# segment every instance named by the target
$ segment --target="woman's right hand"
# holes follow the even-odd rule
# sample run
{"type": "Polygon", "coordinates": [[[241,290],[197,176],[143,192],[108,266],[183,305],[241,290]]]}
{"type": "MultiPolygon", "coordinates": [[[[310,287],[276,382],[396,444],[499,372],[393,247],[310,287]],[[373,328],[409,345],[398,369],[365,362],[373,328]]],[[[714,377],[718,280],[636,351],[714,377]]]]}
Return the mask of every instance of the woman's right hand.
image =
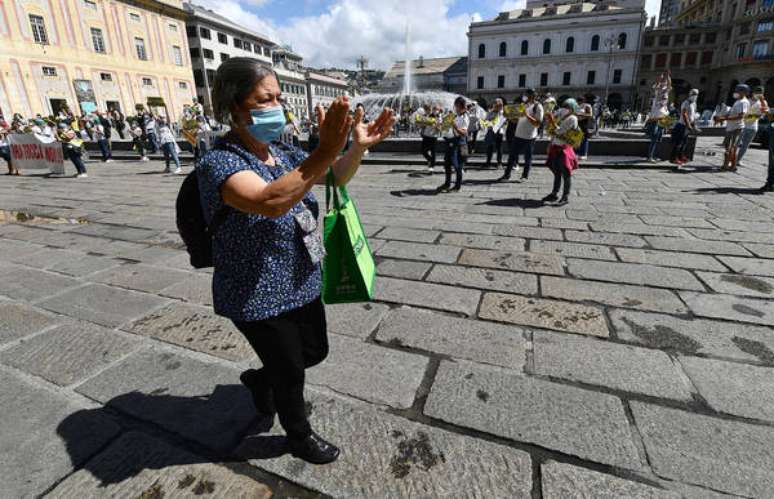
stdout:
{"type": "Polygon", "coordinates": [[[320,141],[317,149],[323,154],[330,156],[332,160],[340,153],[346,144],[353,123],[353,119],[349,114],[349,98],[345,96],[340,96],[330,106],[326,112],[321,106],[317,106],[315,110],[319,127],[319,131],[320,141]]]}

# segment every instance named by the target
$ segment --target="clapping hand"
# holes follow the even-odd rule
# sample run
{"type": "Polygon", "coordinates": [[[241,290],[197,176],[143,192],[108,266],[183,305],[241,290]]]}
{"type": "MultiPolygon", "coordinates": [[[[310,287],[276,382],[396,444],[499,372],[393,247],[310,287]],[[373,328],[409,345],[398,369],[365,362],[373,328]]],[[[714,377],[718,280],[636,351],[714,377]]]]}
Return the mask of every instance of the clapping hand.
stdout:
{"type": "Polygon", "coordinates": [[[317,149],[322,153],[334,158],[338,155],[345,145],[351,128],[353,123],[353,119],[349,114],[349,99],[345,96],[340,96],[330,106],[327,111],[318,105],[315,109],[319,130],[320,142],[317,149]]]}
{"type": "Polygon", "coordinates": [[[367,149],[372,146],[377,144],[388,137],[392,133],[396,120],[393,109],[385,108],[379,116],[373,121],[369,123],[363,123],[364,112],[361,106],[356,112],[354,117],[353,140],[356,146],[363,149],[367,149]]]}

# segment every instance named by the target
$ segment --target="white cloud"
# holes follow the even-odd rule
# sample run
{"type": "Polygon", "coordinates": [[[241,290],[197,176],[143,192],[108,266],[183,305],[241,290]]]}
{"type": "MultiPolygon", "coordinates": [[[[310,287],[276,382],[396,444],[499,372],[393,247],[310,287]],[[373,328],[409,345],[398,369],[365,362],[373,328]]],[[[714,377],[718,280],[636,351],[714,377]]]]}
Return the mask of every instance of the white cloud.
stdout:
{"type": "Polygon", "coordinates": [[[499,7],[498,12],[505,12],[520,9],[526,8],[526,0],[507,0],[501,2],[499,7]]]}
{"type": "Polygon", "coordinates": [[[209,9],[239,25],[252,30],[269,37],[271,41],[278,41],[279,34],[274,26],[267,20],[246,9],[242,4],[257,6],[262,6],[271,0],[196,0],[195,3],[200,6],[209,9]]]}
{"type": "Polygon", "coordinates": [[[395,0],[337,0],[326,12],[318,16],[292,18],[277,30],[283,40],[291,45],[295,51],[304,56],[306,65],[321,67],[328,66],[354,67],[356,61],[361,55],[369,59],[371,68],[387,68],[396,60],[404,58],[406,20],[411,20],[412,58],[422,55],[426,58],[467,54],[467,29],[472,19],[479,20],[481,16],[465,14],[451,17],[448,10],[453,0],[418,0],[410,2],[395,0]]]}

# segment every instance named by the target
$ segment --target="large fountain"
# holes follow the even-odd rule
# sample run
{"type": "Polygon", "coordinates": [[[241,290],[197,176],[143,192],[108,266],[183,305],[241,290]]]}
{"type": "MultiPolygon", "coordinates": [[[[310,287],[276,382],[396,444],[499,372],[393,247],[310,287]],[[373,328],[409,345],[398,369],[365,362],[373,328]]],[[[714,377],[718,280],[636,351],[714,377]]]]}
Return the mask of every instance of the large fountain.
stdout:
{"type": "MultiPolygon", "coordinates": [[[[411,35],[410,24],[407,22],[405,34],[405,46],[403,84],[401,91],[397,93],[371,93],[359,96],[353,99],[354,104],[364,104],[366,119],[374,119],[386,107],[390,107],[402,115],[408,111],[414,111],[423,106],[427,105],[433,107],[437,106],[443,110],[452,110],[454,101],[460,95],[443,91],[417,91],[414,86],[412,73],[413,69],[412,63],[413,57],[411,46],[411,35]]],[[[474,102],[466,98],[467,103],[474,102]]]]}

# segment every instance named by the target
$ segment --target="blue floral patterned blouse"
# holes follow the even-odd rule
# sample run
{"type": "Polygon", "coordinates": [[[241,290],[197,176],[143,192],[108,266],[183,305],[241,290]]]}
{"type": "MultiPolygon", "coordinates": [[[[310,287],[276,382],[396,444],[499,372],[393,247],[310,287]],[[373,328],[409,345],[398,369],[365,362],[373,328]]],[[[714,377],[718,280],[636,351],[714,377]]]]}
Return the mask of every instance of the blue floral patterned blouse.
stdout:
{"type": "MultiPolygon", "coordinates": [[[[319,212],[318,203],[310,191],[291,211],[278,218],[245,213],[229,208],[229,214],[215,233],[213,245],[213,299],[215,313],[236,321],[258,321],[273,317],[308,304],[321,295],[321,265],[313,263],[302,239],[304,235],[293,214],[308,208],[317,220],[319,212]]],[[[232,174],[244,170],[252,170],[269,184],[296,167],[308,157],[305,152],[292,146],[269,145],[277,166],[268,166],[240,145],[221,140],[202,159],[196,167],[203,211],[208,222],[224,204],[220,191],[222,185],[232,174]]]]}

